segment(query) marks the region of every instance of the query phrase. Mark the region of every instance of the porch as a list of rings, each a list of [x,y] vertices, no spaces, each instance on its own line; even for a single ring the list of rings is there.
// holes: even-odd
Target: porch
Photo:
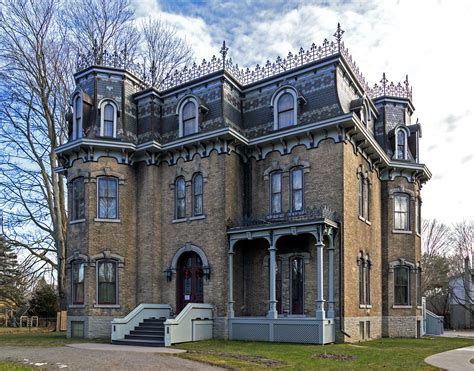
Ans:
[[[311,218],[308,214],[308,219],[276,221],[254,225],[234,227],[228,230],[229,240],[228,263],[229,268],[228,303],[228,318],[229,340],[243,340],[327,344],[335,341],[335,281],[334,266],[336,252],[334,235],[338,225],[333,220],[323,217]]]

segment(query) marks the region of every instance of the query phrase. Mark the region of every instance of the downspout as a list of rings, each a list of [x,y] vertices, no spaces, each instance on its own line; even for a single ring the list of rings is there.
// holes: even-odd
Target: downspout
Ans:
[[[351,336],[344,330],[343,319],[342,312],[343,314],[343,304],[342,293],[343,261],[343,244],[344,240],[343,235],[343,227],[342,222],[338,222],[338,227],[340,232],[339,235],[339,250],[340,248],[339,255],[339,316],[340,320],[339,322],[340,332],[345,336],[350,338]]]

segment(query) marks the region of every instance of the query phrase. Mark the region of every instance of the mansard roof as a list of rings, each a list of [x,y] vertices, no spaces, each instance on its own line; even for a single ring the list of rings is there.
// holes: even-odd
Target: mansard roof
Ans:
[[[101,54],[95,49],[86,54],[79,55],[77,60],[75,77],[78,78],[91,68],[97,68],[101,66],[111,67],[134,76],[144,88],[151,88],[160,94],[203,80],[223,75],[228,77],[242,89],[276,78],[291,74],[305,68],[322,63],[334,58],[340,59],[353,77],[354,81],[361,89],[361,93],[374,100],[383,97],[391,97],[412,100],[412,89],[408,82],[408,75],[404,82],[393,83],[387,80],[385,73],[379,83],[370,87],[342,40],[344,32],[339,23],[333,36],[334,40],[325,39],[321,45],[312,44],[307,50],[301,48],[295,53],[289,52],[286,58],[277,57],[273,63],[269,60],[263,65],[258,64],[253,68],[240,68],[232,59],[227,57],[229,49],[224,41],[217,57],[213,55],[209,60],[204,59],[201,64],[194,64],[168,74],[163,81],[157,81],[156,70],[153,65],[148,69],[144,64],[129,62],[126,54],[126,50],[110,52],[106,51]]]

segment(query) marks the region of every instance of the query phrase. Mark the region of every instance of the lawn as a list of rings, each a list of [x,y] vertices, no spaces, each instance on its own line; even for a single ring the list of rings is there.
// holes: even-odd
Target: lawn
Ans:
[[[184,353],[178,356],[185,358],[230,368],[247,369],[274,368],[291,370],[312,369],[339,370],[374,369],[399,369],[411,370],[415,369],[430,370],[437,369],[423,362],[425,358],[430,355],[457,348],[474,345],[474,340],[470,339],[450,338],[424,338],[420,339],[383,339],[354,344],[334,344],[325,346],[254,342],[214,340],[180,344],[175,347],[188,350],[188,353]]]
[[[56,332],[36,330],[30,332],[24,329],[18,329],[13,332],[9,329],[2,328],[0,331],[0,347],[5,346],[29,346],[50,347],[61,346],[72,343],[96,342],[105,343],[110,343],[110,338],[104,339],[85,339],[81,338],[67,339],[65,332]],[[4,369],[0,363],[0,370]]]

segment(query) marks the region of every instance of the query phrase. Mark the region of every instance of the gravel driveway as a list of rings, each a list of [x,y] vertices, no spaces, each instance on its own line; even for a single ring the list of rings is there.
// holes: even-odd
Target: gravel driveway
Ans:
[[[219,370],[219,368],[173,356],[147,352],[102,350],[94,350],[69,347],[53,347],[49,348],[39,347],[22,347],[6,346],[0,348],[0,360],[5,360],[23,363],[26,365],[35,366],[43,369],[82,370]]]

